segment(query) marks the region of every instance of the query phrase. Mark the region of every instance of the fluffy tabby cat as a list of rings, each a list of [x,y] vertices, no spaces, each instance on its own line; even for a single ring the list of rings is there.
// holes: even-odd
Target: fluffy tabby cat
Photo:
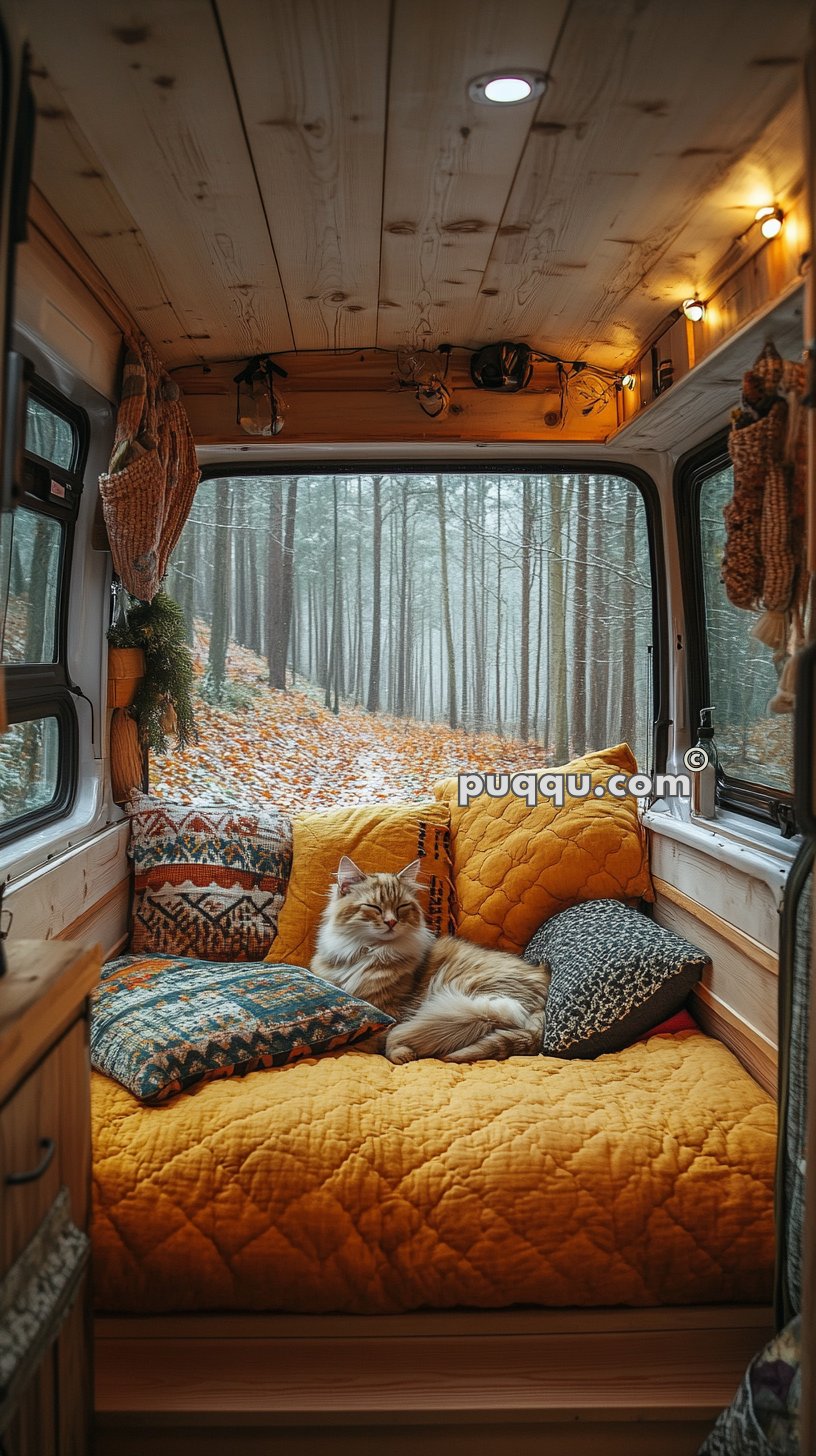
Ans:
[[[426,1056],[458,1063],[540,1052],[549,977],[547,967],[535,967],[508,953],[482,948],[447,935],[436,939],[426,925],[419,901],[418,858],[397,874],[366,874],[344,855],[320,925],[312,971],[397,1018],[385,1040],[385,1054],[392,1062],[401,1063]]]

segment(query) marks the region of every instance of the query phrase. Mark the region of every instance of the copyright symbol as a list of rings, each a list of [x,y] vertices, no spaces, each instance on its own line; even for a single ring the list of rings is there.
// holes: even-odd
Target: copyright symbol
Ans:
[[[700,772],[709,764],[709,756],[705,749],[701,747],[693,747],[686,751],[683,759],[684,765],[690,772]]]

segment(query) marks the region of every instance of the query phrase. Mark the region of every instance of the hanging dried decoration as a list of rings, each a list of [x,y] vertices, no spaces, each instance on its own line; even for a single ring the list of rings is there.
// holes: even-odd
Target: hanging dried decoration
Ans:
[[[287,371],[266,355],[258,355],[249,360],[245,368],[234,377],[237,391],[236,398],[236,421],[244,432],[251,435],[268,437],[281,432],[284,422],[283,416],[286,406],[279,390],[275,388],[274,378],[288,378]]]
[[[801,397],[804,386],[804,365],[782,359],[770,341],[743,380],[741,404],[733,413],[729,445],[734,474],[734,492],[724,511],[726,538],[721,575],[731,604],[750,610],[764,609],[750,633],[772,650],[780,687],[768,707],[775,712],[791,712],[794,706],[794,657],[804,641],[808,579],[805,562],[804,489],[806,452]]]
[[[187,518],[199,477],[194,441],[179,390],[150,345],[142,338],[128,335],[113,450],[108,471],[100,475],[99,486],[102,510],[115,569],[130,594],[141,600],[151,602],[158,590],[171,554]]]

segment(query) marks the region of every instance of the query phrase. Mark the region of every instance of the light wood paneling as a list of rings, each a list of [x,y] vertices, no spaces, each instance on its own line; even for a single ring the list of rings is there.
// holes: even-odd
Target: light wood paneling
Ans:
[[[552,366],[537,364],[531,386],[521,394],[505,395],[477,389],[471,384],[466,357],[460,350],[452,359],[447,382],[453,393],[449,415],[435,421],[425,415],[410,390],[400,390],[394,354],[373,352],[338,355],[294,355],[280,360],[290,372],[283,391],[287,407],[282,438],[287,445],[298,441],[527,440],[560,443],[567,440],[603,441],[617,423],[617,395],[613,389],[600,409],[587,416],[570,406],[564,426],[546,426],[544,416],[557,405],[556,379]],[[177,374],[197,444],[251,441],[235,423],[235,388],[232,381],[235,366],[214,367],[209,375],[186,370]]]
[[[62,0],[29,0],[26,17],[35,39],[36,54],[61,98],[57,111],[69,110],[148,247],[183,330],[172,337],[153,325],[148,310],[141,315],[145,330],[166,360],[243,354],[292,347],[292,335],[269,232],[213,10],[207,0],[173,0],[173,5],[145,3],[137,17],[127,0],[88,0],[67,24]],[[95,261],[103,257],[110,281],[127,306],[138,312],[133,296],[133,269],[114,248],[98,253],[96,232],[108,231],[109,199],[105,191],[100,215],[79,189],[62,202],[64,221]],[[47,128],[54,123],[60,128],[56,149],[65,145],[64,118],[47,115],[40,115],[41,145],[49,148]]]
[[[522,66],[548,73],[566,6],[565,0],[494,0],[489,6],[464,0],[396,0],[384,192],[378,345],[385,346],[483,342],[501,335],[480,330],[483,280],[509,189],[535,113],[529,106],[492,107],[469,100],[467,83],[481,73]]]
[[[681,909],[700,921],[709,929],[714,931],[741,955],[750,959],[773,976],[777,976],[779,971],[779,953],[770,949],[721,915],[664,880],[653,875],[654,887],[662,901],[668,900],[672,905]],[[712,872],[719,878],[722,868],[712,863]],[[751,881],[747,887],[750,896]]]
[[[27,940],[7,944],[8,972],[0,982],[0,1100],[4,1099],[38,1059],[44,1050],[60,1036],[98,980],[100,959],[98,947]]]
[[[220,0],[218,8],[292,321],[295,345],[300,349],[330,349],[366,345],[376,337],[390,7],[381,0],[283,0]]]
[[[774,1046],[778,1044],[777,975],[745,953],[744,946],[737,947],[726,926],[726,934],[717,932],[708,921],[713,918],[706,911],[706,920],[658,895],[655,907],[655,918],[657,922],[699,946],[709,954],[713,965],[703,974],[703,984]]]
[[[702,1029],[728,1046],[760,1085],[772,1096],[776,1096],[777,1086],[778,1054],[774,1043],[748,1024],[744,1019],[712,993],[705,985],[699,985],[693,994],[693,1012]]]
[[[611,8],[604,0],[574,0],[558,49],[552,85],[543,98],[513,185],[482,288],[494,291],[478,319],[482,337],[527,336],[566,355],[616,367],[630,363],[638,345],[673,307],[699,289],[705,297],[733,238],[749,223],[761,199],[789,204],[802,172],[801,142],[789,119],[773,120],[798,80],[805,8],[791,4],[775,10],[772,31],[762,0],[735,7],[695,0],[672,9],[669,25],[664,0],[623,0]]]
[[[97,937],[88,933],[91,915],[119,898],[128,875],[127,846],[129,835],[129,821],[123,820],[71,850],[47,867],[36,871],[11,886],[7,892],[5,904],[12,912],[11,941],[37,937],[44,939],[67,935],[70,929],[85,926],[82,938],[93,940]]]
[[[699,848],[686,845],[652,829],[649,836],[649,850],[652,875],[661,893],[683,895],[691,906],[704,907],[717,915],[718,919],[740,930],[778,957],[780,891],[776,893],[762,880],[738,870]]]
[[[756,229],[746,231],[760,200],[793,207],[803,172],[797,86],[808,11],[806,0],[779,0],[771,16],[762,0],[690,0],[667,20],[663,0],[498,1],[490,6],[428,0],[303,0],[143,1],[136,14],[123,0],[89,0],[67,17],[58,0],[29,0],[24,9],[37,61],[40,115],[35,177],[69,228],[168,362],[239,357],[287,348],[486,342],[504,337],[526,338],[539,348],[616,367],[627,365],[688,291],[709,292],[757,243]],[[481,71],[522,66],[551,73],[540,105],[494,108],[469,101],[466,83]],[[731,324],[727,310],[691,341],[694,348]]]
[[[314,1338],[209,1338],[98,1339],[96,1347],[96,1410],[101,1422],[159,1421],[169,1424],[333,1426],[374,1422],[477,1424],[526,1419],[541,1422],[593,1417],[609,1421],[713,1417],[768,1324],[764,1310],[756,1312],[755,1322],[730,1328],[672,1328],[672,1310],[664,1310],[664,1329],[594,1332],[589,1311],[584,1332],[498,1336],[487,1333],[405,1337],[395,1333],[381,1339],[321,1336]],[[489,1330],[491,1313],[483,1312],[483,1325]]]
[[[35,186],[72,230],[81,247],[92,247],[95,264],[127,303],[134,318],[166,346],[166,342],[183,338],[187,327],[174,310],[165,281],[141,231],[79,127],[43,66],[38,66],[32,78],[36,93],[38,116],[33,173]],[[37,221],[47,237],[52,235],[52,228],[44,218]]]

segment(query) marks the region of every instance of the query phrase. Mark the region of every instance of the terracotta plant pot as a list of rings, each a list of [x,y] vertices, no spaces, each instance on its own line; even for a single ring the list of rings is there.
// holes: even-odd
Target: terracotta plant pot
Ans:
[[[119,648],[109,647],[108,652],[108,675],[107,706],[113,708],[130,706],[134,700],[139,683],[145,674],[145,658],[143,650],[139,648]]]

